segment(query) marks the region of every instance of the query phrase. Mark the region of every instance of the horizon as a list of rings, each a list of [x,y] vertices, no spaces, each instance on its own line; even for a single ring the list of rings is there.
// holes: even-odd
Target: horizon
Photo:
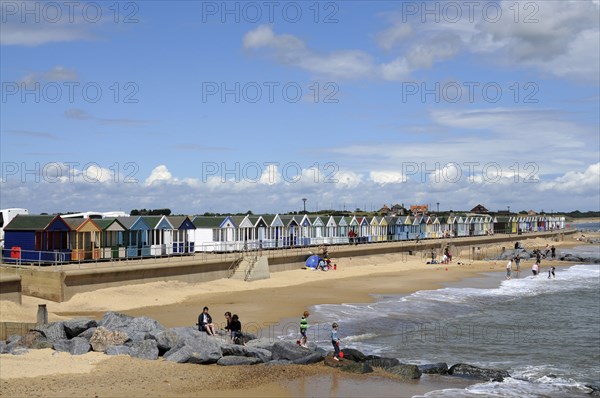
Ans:
[[[0,113],[0,208],[21,207],[39,213],[59,213],[71,208],[92,208],[104,211],[127,208],[173,208],[185,214],[257,212],[261,213],[296,208],[316,212],[319,208],[373,210],[384,203],[422,203],[446,212],[469,203],[486,203],[487,209],[532,209],[556,212],[600,211],[600,0],[553,2],[503,0],[477,1],[384,1],[164,2],[55,2],[3,0],[0,4],[0,63],[2,90]]]

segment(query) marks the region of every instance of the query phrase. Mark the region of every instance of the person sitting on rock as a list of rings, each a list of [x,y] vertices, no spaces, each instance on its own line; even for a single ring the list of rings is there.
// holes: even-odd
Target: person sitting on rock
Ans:
[[[237,314],[233,314],[231,318],[231,321],[229,325],[230,335],[231,341],[236,344],[242,345],[246,345],[244,343],[241,323]]]
[[[208,312],[208,307],[204,306],[203,311],[199,316],[198,319],[198,326],[200,331],[204,331],[209,335],[214,336],[216,335],[215,328],[214,324],[212,322],[212,318]]]

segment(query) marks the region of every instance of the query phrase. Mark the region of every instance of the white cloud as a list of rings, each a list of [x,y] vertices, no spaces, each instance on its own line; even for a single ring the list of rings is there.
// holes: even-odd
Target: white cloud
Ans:
[[[29,74],[20,79],[20,83],[22,83],[29,87],[33,86],[36,83],[50,82],[65,81],[78,81],[79,77],[77,71],[60,66],[56,66],[51,69],[46,71],[29,73]]]
[[[172,174],[168,170],[167,166],[163,165],[158,165],[160,166],[155,167],[145,181],[145,185],[151,185],[155,183],[159,183],[164,182],[168,183],[170,182],[174,182]]]

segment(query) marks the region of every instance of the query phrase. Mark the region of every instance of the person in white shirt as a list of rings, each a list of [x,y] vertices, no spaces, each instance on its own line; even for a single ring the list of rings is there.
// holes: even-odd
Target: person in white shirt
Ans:
[[[512,259],[507,263],[506,268],[506,279],[511,279],[512,261]]]

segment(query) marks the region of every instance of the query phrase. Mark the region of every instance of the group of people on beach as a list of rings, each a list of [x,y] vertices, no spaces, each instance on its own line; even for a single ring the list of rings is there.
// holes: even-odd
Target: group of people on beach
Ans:
[[[225,331],[229,332],[231,342],[235,344],[245,345],[242,330],[241,323],[237,314],[232,314],[228,310],[224,315],[226,319]],[[216,336],[217,334],[212,318],[208,311],[208,307],[205,306],[198,317],[198,330],[205,332],[211,336]],[[310,314],[308,311],[304,311],[300,321],[300,330],[301,338],[296,343],[303,348],[308,348],[308,340],[307,331],[309,327],[308,318]],[[331,336],[331,340],[334,350],[333,360],[339,361],[340,355],[340,347],[339,349],[340,340],[337,334],[338,330],[338,324],[334,322],[332,325]]]
[[[511,279],[513,263],[514,262],[516,266],[517,275],[521,274],[520,273],[520,263],[521,259],[518,253],[517,256],[513,258],[509,259],[509,260],[506,266],[506,280]],[[532,272],[533,276],[537,276],[540,272],[541,254],[539,250],[537,250],[536,255],[536,262],[532,266]],[[548,273],[548,278],[555,278],[555,266],[550,266]]]
[[[226,319],[224,330],[229,334],[232,343],[244,345],[241,322],[237,314],[232,314],[228,310],[224,315]],[[212,318],[208,311],[208,307],[205,306],[198,317],[198,330],[206,332],[209,336],[214,336],[217,334],[215,328]]]
[[[301,338],[296,343],[303,348],[308,348],[307,343],[308,343],[307,332],[309,326],[308,323],[308,318],[310,314],[308,311],[304,311],[303,315],[301,316],[300,323],[300,330]],[[332,327],[330,335],[332,344],[334,349],[334,353],[333,358],[335,361],[339,361],[339,358],[342,357],[339,346],[340,344],[340,340],[338,336],[338,328],[339,326],[336,322],[332,323]]]

